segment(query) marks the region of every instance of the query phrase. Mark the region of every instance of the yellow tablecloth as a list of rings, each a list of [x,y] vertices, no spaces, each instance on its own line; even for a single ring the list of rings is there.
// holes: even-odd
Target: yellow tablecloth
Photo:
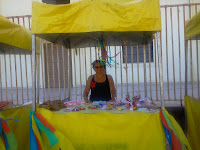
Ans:
[[[104,112],[86,114],[79,112],[71,112],[66,114],[54,113],[48,110],[42,108],[37,110],[38,113],[42,114],[47,121],[56,128],[57,132],[56,135],[59,139],[59,143],[50,149],[55,149],[55,147],[59,147],[63,149],[90,150],[107,150],[120,150],[124,149],[129,150],[135,149],[140,150],[146,150],[144,149],[153,150],[166,150],[166,141],[159,113],[148,113],[135,111],[133,112],[128,112],[119,114]],[[43,136],[44,145],[48,146],[48,140]]]

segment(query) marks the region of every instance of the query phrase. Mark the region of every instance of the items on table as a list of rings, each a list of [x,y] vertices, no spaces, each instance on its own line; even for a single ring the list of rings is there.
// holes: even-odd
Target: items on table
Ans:
[[[99,101],[96,101],[92,102],[92,103],[89,107],[88,105],[88,109],[100,109],[105,110],[103,109],[110,110],[116,108],[114,107],[114,103],[112,102]]]
[[[53,111],[57,111],[61,109],[66,107],[62,101],[60,100],[55,100],[53,101],[47,101],[40,105],[40,108],[45,108]]]
[[[58,110],[65,107],[67,108],[63,110],[66,111],[79,111],[87,109],[92,109],[111,110],[115,109],[120,111],[123,110],[131,110],[131,111],[143,108],[151,109],[157,109],[157,107],[153,102],[153,101],[147,98],[141,99],[141,95],[140,94],[135,96],[131,99],[129,94],[127,94],[124,100],[117,100],[114,102],[98,101],[94,101],[91,103],[90,104],[86,103],[85,102],[80,100],[66,101],[63,102],[60,100],[49,102],[49,101],[40,106],[44,108],[46,107],[51,110]]]
[[[78,100],[74,100],[72,101],[68,101],[63,103],[67,106],[65,107],[72,107],[77,106],[85,103],[83,102],[85,101]]]

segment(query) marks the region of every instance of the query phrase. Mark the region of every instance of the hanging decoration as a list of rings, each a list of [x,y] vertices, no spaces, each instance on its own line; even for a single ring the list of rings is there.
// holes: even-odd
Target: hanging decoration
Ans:
[[[164,131],[169,144],[171,150],[186,150],[189,148],[185,145],[187,145],[183,139],[179,136],[178,135],[178,134],[171,121],[170,120],[170,119],[167,114],[166,110],[160,110],[160,116],[163,126]]]
[[[107,39],[105,43],[105,41],[100,39],[101,40],[97,40],[97,45],[98,51],[97,53],[98,59],[102,61],[102,64],[107,66],[111,68],[116,64],[117,65],[118,65],[120,64],[113,59],[113,58],[117,57],[123,50],[121,50],[117,53],[115,55],[111,56],[111,49],[109,43],[108,45],[108,41]],[[126,62],[126,66],[122,68],[124,68],[126,70],[128,69],[127,62],[128,56],[129,55],[125,54],[123,56]],[[123,45],[127,45],[128,41],[123,41]]]
[[[59,140],[58,139],[55,135],[54,132],[55,134],[56,129],[48,122],[46,120],[42,115],[36,112],[31,110],[29,115],[30,115],[29,121],[30,129],[29,127],[30,133],[30,150],[43,150],[44,148],[42,141],[41,132],[43,132],[45,134],[49,141],[50,145],[50,147],[52,147],[56,144],[57,144]]]
[[[97,51],[97,53],[98,59],[102,61],[103,65],[105,65],[111,68],[111,67],[115,66],[112,64],[112,62],[117,65],[119,65],[119,63],[118,63],[114,60],[112,59],[114,58],[118,55],[119,55],[121,51],[116,54],[117,55],[111,56],[111,52],[110,45],[108,45],[108,40],[106,40],[106,44],[104,40],[97,40],[98,53]]]

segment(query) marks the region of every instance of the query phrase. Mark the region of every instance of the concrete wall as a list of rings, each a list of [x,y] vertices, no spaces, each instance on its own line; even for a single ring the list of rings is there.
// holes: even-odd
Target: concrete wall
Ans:
[[[27,15],[31,15],[32,11],[32,0],[0,0],[0,14],[1,14],[7,17],[8,16],[18,16]]]

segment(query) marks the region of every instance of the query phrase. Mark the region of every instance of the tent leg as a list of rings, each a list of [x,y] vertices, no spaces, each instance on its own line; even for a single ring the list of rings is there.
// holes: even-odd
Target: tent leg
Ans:
[[[188,83],[187,79],[187,75],[188,67],[187,69],[188,59],[188,40],[186,40],[185,43],[185,96],[187,96],[187,81]]]
[[[32,110],[36,110],[36,37],[34,33],[32,36]]]
[[[71,76],[72,72],[71,59],[71,46],[68,51],[68,96],[69,100],[72,100],[71,90],[72,84],[72,77]]]
[[[37,86],[36,90],[37,88],[36,97],[37,95],[36,99],[37,101],[35,102],[39,103],[39,94],[40,90],[39,92],[40,86],[39,87],[40,83],[40,58],[39,54],[37,55],[36,53],[36,60],[37,60],[36,64],[36,68],[37,72],[36,70],[37,78]],[[42,44],[41,41],[40,44]]]
[[[164,103],[164,97],[163,82],[163,78],[162,63],[161,50],[161,46],[160,41],[161,43],[160,38],[160,32],[157,32],[156,35],[157,39],[158,51],[159,65],[160,79],[160,83],[161,97],[161,108],[164,109],[165,108]]]
[[[187,68],[188,61],[188,40],[186,40],[185,43],[185,96],[189,95],[187,93],[187,85],[188,79],[187,81],[188,67]],[[185,132],[184,130],[186,137],[187,135],[187,113],[185,108]]]

